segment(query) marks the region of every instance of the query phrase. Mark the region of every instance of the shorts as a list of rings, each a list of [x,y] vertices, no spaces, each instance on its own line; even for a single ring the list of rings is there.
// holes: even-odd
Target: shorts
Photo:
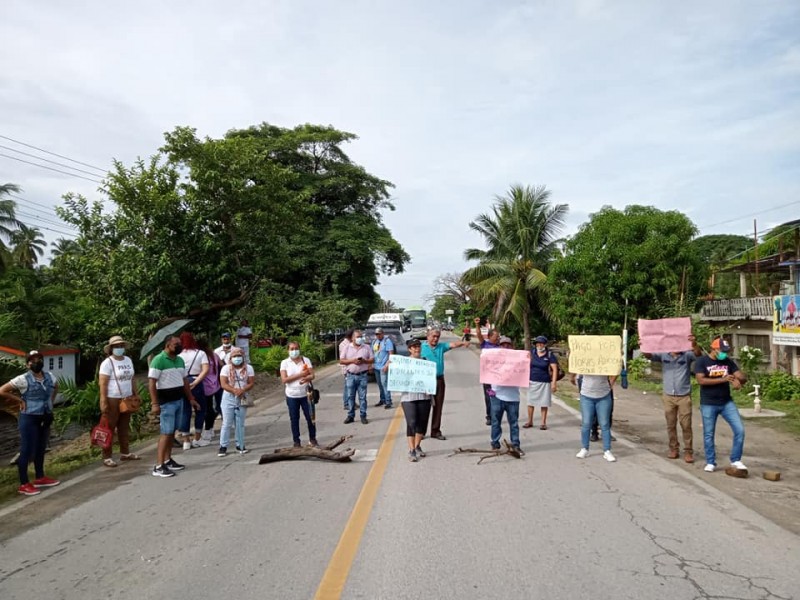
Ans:
[[[160,434],[165,435],[174,435],[182,415],[183,405],[183,399],[172,401],[160,405]]]

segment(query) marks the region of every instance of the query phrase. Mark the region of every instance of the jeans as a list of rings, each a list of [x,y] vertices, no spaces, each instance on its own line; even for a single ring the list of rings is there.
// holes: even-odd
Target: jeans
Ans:
[[[519,402],[511,402],[500,400],[495,396],[490,397],[491,407],[491,444],[493,448],[499,448],[502,434],[502,421],[503,413],[505,413],[509,424],[511,443],[512,446],[519,447],[520,443],[518,422],[519,418]]]
[[[367,414],[367,372],[357,374],[347,373],[345,381],[345,391],[347,402],[348,417],[354,418],[355,414],[355,407],[356,393],[358,393],[360,412],[361,418],[366,418]]]
[[[380,403],[384,404],[387,406],[392,406],[392,401],[391,392],[389,391],[387,386],[388,382],[388,371],[383,371],[381,368],[375,367],[375,376],[379,391]]]
[[[173,435],[178,427],[183,411],[183,399],[172,401],[160,404],[159,422],[160,420],[160,434],[165,435]]]
[[[235,429],[235,440],[236,446],[240,449],[245,449],[245,428],[244,424],[246,416],[247,408],[243,406],[238,406],[237,401],[228,399],[227,394],[223,398],[221,407],[222,417],[222,425],[220,433],[220,447],[227,448],[230,441],[230,429],[232,425]]]
[[[316,428],[315,424],[311,419],[309,402],[307,396],[299,397],[290,397],[286,396],[286,401],[289,412],[292,436],[294,444],[299,444],[301,440],[300,435],[300,410],[302,409],[308,428],[310,441],[316,441]]]
[[[700,404],[700,410],[703,422],[703,430],[704,450],[707,464],[716,465],[715,438],[715,432],[716,422],[719,415],[729,424],[733,433],[733,440],[730,457],[732,463],[742,459],[745,431],[738,409],[733,401],[729,400],[725,405],[714,405]]]
[[[45,452],[49,436],[50,428],[53,418],[52,412],[40,415],[19,414],[18,425],[20,436],[20,452],[17,462],[20,485],[29,484],[28,469],[29,462],[33,459],[36,479],[44,477],[44,466]]]
[[[603,449],[606,451],[611,449],[610,417],[611,413],[612,402],[611,393],[601,398],[590,398],[580,394],[580,405],[582,418],[581,433],[581,440],[582,448],[589,449],[590,437],[590,430],[595,416],[597,418],[602,435]]]

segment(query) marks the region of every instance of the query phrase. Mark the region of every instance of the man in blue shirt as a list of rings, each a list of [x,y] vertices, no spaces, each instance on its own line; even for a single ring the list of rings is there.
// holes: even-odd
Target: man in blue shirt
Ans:
[[[487,328],[487,338],[483,337],[481,329],[481,319],[477,316],[474,320],[476,332],[480,349],[496,349],[500,347],[499,343],[500,333],[495,329]],[[491,389],[491,384],[482,384],[483,388],[485,407],[486,412],[485,421],[487,426],[492,426],[491,409],[491,399],[489,392]]]
[[[469,346],[471,342],[463,341],[459,341],[451,343],[440,343],[441,330],[434,328],[428,330],[426,341],[422,343],[421,357],[424,359],[436,362],[437,377],[436,393],[434,397],[434,404],[432,413],[431,432],[431,437],[440,440],[447,440],[441,431],[441,421],[445,391],[444,368],[444,354],[450,350],[456,348]]]
[[[677,434],[677,423],[680,422],[684,443],[684,460],[688,463],[694,463],[693,450],[691,384],[690,376],[692,364],[696,357],[702,356],[702,350],[697,343],[694,335],[690,335],[688,339],[692,346],[692,350],[688,351],[663,353],[644,353],[645,357],[655,362],[662,362],[663,393],[662,397],[665,414],[669,444],[668,458],[677,459],[680,454],[680,447]]]
[[[393,407],[391,393],[388,389],[387,385],[388,379],[388,365],[390,355],[395,354],[395,349],[394,344],[390,338],[384,334],[384,330],[380,327],[375,329],[375,339],[373,342],[374,366],[375,377],[379,392],[379,402],[374,405],[377,407],[383,405],[385,409],[390,409]]]

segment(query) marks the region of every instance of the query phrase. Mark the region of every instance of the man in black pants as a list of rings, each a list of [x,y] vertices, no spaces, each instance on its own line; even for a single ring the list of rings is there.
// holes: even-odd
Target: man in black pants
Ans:
[[[476,333],[479,346],[482,351],[485,349],[495,349],[499,348],[499,341],[500,335],[498,331],[494,329],[488,329],[486,338],[483,337],[480,324],[481,319],[476,317],[474,320]],[[491,388],[491,384],[483,384],[483,389],[486,413],[485,422],[487,426],[491,426],[491,399],[488,393]]]

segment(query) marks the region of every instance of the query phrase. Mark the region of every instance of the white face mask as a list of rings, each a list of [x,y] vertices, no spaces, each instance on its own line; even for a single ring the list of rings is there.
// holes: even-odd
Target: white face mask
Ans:
[[[228,350],[231,346],[230,342],[225,343],[224,341],[222,345],[224,349]]]
[[[364,339],[363,337],[360,337],[356,338],[356,344],[359,345],[363,345],[364,341]]]
[[[290,358],[294,359],[299,357],[300,355],[300,351],[296,349],[292,350],[290,350],[289,353]]]
[[[115,356],[124,356],[125,354],[125,348],[113,348],[112,351]]]

